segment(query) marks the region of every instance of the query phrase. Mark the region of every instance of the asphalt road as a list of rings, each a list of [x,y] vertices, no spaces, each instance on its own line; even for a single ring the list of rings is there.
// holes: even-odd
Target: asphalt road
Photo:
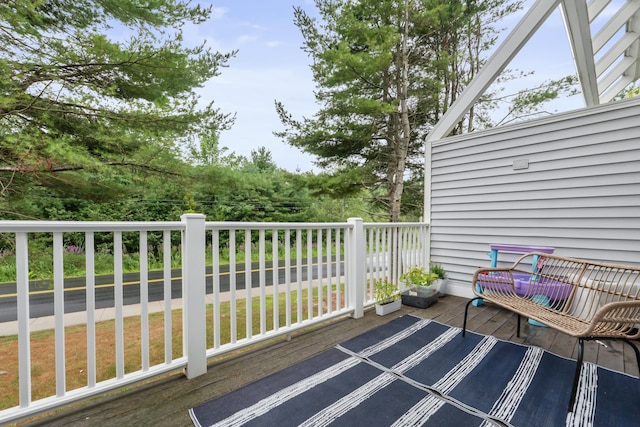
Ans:
[[[54,304],[53,281],[30,281],[30,317],[35,318],[54,315]],[[84,278],[67,278],[64,283],[65,291],[64,295],[65,313],[77,312],[86,310],[86,282]],[[17,299],[15,283],[0,284],[0,323],[17,320]],[[113,274],[104,276],[96,276],[95,295],[95,305],[96,309],[114,307],[114,292],[115,288]],[[123,277],[123,296],[125,305],[140,303],[140,290],[139,273],[125,273]],[[150,271],[149,276],[149,301],[164,300],[164,281],[162,271]],[[171,293],[171,299],[182,298],[182,270],[172,270]],[[230,284],[229,265],[220,266],[220,292],[228,292]],[[245,264],[239,264],[236,268],[236,290],[245,289]],[[252,289],[260,286],[259,265],[255,263],[252,267],[251,277]],[[212,268],[208,267],[206,277],[206,291],[209,295],[213,292]],[[267,287],[272,284],[272,263],[266,263],[265,283]],[[285,277],[285,268],[282,264],[278,269],[278,283],[284,283]],[[309,275],[305,259],[301,270],[302,280],[306,280]],[[291,270],[291,282],[298,281],[295,264]],[[317,278],[317,266],[314,264],[312,271],[313,279]],[[327,276],[326,263],[323,267],[323,276]],[[335,260],[331,270],[335,272]],[[340,271],[344,271],[343,265]]]

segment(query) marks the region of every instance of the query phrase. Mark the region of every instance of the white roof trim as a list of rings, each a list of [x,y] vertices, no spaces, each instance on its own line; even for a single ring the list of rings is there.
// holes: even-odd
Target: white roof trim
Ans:
[[[588,15],[591,19],[592,22],[607,6],[608,6],[611,1],[612,0],[592,0],[588,5]]]
[[[615,61],[619,59],[632,44],[638,39],[638,35],[633,33],[626,33],[606,54],[597,61],[596,66],[596,72],[598,76],[601,76],[609,67],[613,65]]]
[[[564,0],[561,4],[561,9],[566,31],[581,85],[584,99],[587,106],[593,106],[599,104],[599,97],[594,55],[591,38],[590,24],[586,2],[582,1]]]

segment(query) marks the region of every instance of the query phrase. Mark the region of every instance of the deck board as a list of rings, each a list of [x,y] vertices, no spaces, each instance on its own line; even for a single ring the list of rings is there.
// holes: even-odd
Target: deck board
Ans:
[[[188,414],[188,409],[243,386],[321,352],[404,314],[412,314],[457,327],[462,327],[464,307],[468,299],[451,296],[445,296],[427,310],[404,306],[401,311],[383,317],[377,316],[373,310],[366,311],[362,319],[345,318],[332,321],[322,327],[314,327],[292,334],[290,341],[283,337],[231,356],[221,357],[210,362],[207,374],[188,380],[180,373],[175,373],[123,391],[100,397],[91,400],[23,424],[30,426],[155,426],[193,426]],[[551,329],[532,326],[523,317],[520,337],[516,337],[516,315],[500,308],[489,304],[469,308],[468,328],[472,331],[523,344],[536,345],[561,356],[575,358],[577,351],[576,340]],[[615,370],[623,370],[632,375],[638,375],[635,354],[627,345],[620,342],[611,344],[607,341],[608,348],[594,342],[586,342],[585,353],[591,361]]]

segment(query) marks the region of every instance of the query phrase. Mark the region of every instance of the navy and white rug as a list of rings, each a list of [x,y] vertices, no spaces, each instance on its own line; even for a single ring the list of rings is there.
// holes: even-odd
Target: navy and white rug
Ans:
[[[469,332],[463,339],[460,329],[412,316],[403,316],[312,358],[190,410],[190,416],[196,426],[403,426],[618,426],[640,426],[640,379],[585,363],[574,412],[566,416],[575,366],[575,361],[557,356],[535,347],[528,347]]]

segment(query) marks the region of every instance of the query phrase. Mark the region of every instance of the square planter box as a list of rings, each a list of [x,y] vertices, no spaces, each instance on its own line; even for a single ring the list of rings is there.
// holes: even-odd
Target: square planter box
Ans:
[[[406,291],[401,293],[401,298],[402,304],[415,307],[422,308],[426,308],[432,305],[437,302],[439,296],[438,292],[435,288],[431,289],[427,288],[427,290],[410,291]]]

